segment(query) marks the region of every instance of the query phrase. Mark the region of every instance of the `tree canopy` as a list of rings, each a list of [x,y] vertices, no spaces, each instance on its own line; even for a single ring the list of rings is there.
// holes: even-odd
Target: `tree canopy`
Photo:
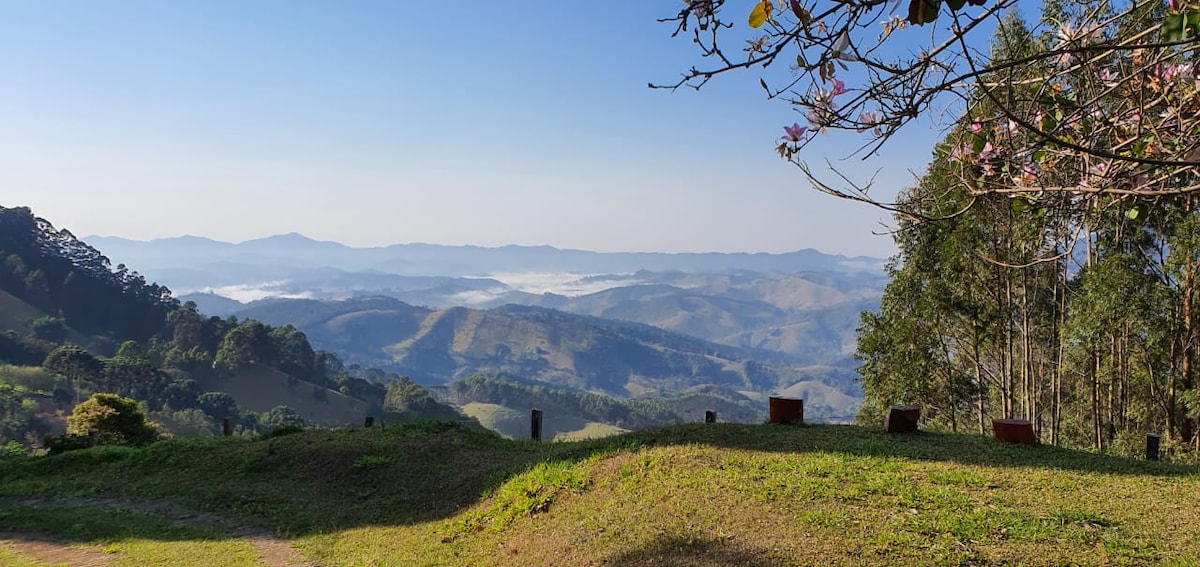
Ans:
[[[970,198],[990,194],[1019,195],[1037,208],[1043,201],[1081,211],[1119,201],[1129,215],[1141,214],[1131,199],[1200,191],[1200,98],[1193,60],[1197,56],[1200,4],[1187,1],[1049,0],[1032,26],[1012,25],[1020,16],[1017,0],[862,0],[761,0],[747,3],[718,0],[688,0],[676,15],[661,20],[675,26],[674,35],[690,38],[698,48],[704,65],[691,67],[678,81],[652,86],[701,88],[715,78],[752,70],[769,98],[789,104],[805,118],[785,127],[776,151],[798,166],[819,190],[922,218],[923,212],[903,202],[882,202],[869,194],[870,182],[818,179],[804,158],[806,146],[824,131],[843,130],[863,135],[862,156],[873,154],[899,129],[940,109],[966,120],[954,123],[945,149],[952,158],[954,187],[961,187]]]

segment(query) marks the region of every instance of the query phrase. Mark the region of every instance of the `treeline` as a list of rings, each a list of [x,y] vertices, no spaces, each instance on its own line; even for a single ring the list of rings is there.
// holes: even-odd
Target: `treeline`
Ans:
[[[1120,195],[1085,201],[1068,190],[1015,198],[1000,194],[972,194],[968,180],[990,166],[984,155],[973,169],[962,167],[961,153],[983,151],[946,142],[936,148],[934,161],[918,185],[901,194],[902,209],[921,213],[898,218],[897,253],[887,269],[891,277],[878,312],[863,313],[858,349],[866,401],[859,418],[875,424],[889,403],[918,403],[929,427],[987,432],[992,418],[1024,418],[1033,422],[1044,443],[1118,450],[1138,447],[1145,433],[1167,434],[1174,442],[1196,443],[1200,410],[1200,197],[1169,191],[1198,182],[1190,176],[1165,177],[1163,191],[1156,196]],[[1044,46],[1026,32],[1018,16],[1009,15],[994,46],[1001,56],[1014,57]],[[1064,161],[1037,173],[1037,182],[1052,186],[1080,176],[1065,174],[1066,168],[1088,168],[1087,164]],[[968,139],[978,124],[961,123],[946,139]],[[1022,91],[1043,85],[1022,82],[1013,96],[1033,96]]]
[[[158,333],[166,313],[179,305],[166,287],[147,282],[142,276],[120,264],[113,270],[109,260],[92,247],[75,238],[69,231],[55,229],[48,221],[34,216],[28,207],[8,208],[0,207],[0,288],[48,313],[60,315],[70,327],[83,333],[145,340]]]
[[[419,386],[400,376],[355,367],[347,368],[334,354],[313,349],[306,336],[290,325],[270,326],[257,321],[203,316],[191,301],[181,306],[166,289],[121,266],[111,270],[109,260],[68,233],[33,215],[28,208],[0,208],[0,289],[50,314],[35,320],[26,328],[0,331],[0,447],[10,441],[32,444],[54,427],[46,412],[68,410],[94,393],[107,392],[138,400],[151,416],[184,433],[213,433],[224,418],[231,418],[245,430],[304,422],[296,411],[284,405],[259,413],[239,408],[233,397],[216,389],[227,380],[252,379],[255,373],[242,370],[260,365],[287,374],[290,386],[302,380],[315,386],[312,394],[323,402],[326,389],[366,402],[370,413],[388,412],[393,417],[446,417],[454,411],[438,404]],[[90,350],[72,343],[74,339],[89,344]]]

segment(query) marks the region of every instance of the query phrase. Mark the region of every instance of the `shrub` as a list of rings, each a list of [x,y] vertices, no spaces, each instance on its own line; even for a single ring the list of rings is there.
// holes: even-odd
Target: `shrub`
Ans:
[[[162,435],[160,429],[148,421],[134,400],[109,393],[98,393],[92,395],[88,400],[77,406],[67,420],[67,436],[87,437],[97,444],[142,445],[158,440]]]

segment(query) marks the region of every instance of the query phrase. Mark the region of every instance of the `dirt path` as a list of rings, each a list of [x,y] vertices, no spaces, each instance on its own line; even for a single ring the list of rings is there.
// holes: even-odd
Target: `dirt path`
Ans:
[[[0,497],[0,504],[37,507],[60,506],[107,506],[123,508],[166,519],[178,524],[211,528],[247,540],[258,553],[263,564],[272,567],[320,567],[306,559],[285,540],[277,538],[269,529],[207,513],[194,511],[170,502],[121,498],[90,497],[68,498],[46,497]],[[77,546],[39,534],[0,532],[0,542],[4,542],[19,553],[40,561],[58,564],[65,563],[73,567],[103,567],[113,557],[93,547]]]
[[[37,561],[58,565],[66,564],[72,567],[105,567],[113,556],[93,547],[75,546],[37,534],[10,532],[0,532],[0,544],[11,549],[21,555]]]

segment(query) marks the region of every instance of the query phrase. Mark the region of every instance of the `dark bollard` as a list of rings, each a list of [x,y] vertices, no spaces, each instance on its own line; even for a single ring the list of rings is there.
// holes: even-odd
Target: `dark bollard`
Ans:
[[[1146,434],[1146,460],[1151,461],[1159,461],[1160,459],[1159,451],[1160,445],[1160,436],[1156,434]]]
[[[709,410],[705,412],[705,420],[704,418],[705,423],[716,423],[716,412]]]
[[[531,409],[531,439],[537,441],[541,441],[542,437],[542,411],[538,409]]]
[[[232,436],[234,431],[233,423],[231,418],[225,418],[223,421],[223,432],[224,436]]]
[[[365,419],[364,427],[368,428],[373,427],[374,423],[374,417],[372,416],[366,416]]]

